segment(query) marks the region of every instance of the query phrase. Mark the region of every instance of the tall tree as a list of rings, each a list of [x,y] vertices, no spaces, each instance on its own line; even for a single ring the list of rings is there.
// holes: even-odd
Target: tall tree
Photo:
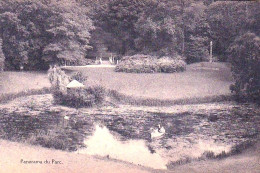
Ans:
[[[109,1],[106,8],[102,13],[99,20],[100,22],[99,26],[103,28],[103,30],[112,34],[118,40],[118,44],[113,47],[121,54],[126,54],[129,50],[134,49],[134,39],[135,39],[137,35],[136,36],[135,26],[134,26],[138,19],[140,14],[143,10],[145,1],[133,0],[134,1],[122,0],[116,0],[112,1]]]
[[[231,2],[219,1],[211,4],[207,11],[208,20],[211,30],[211,35],[214,42],[214,49],[216,54],[224,57],[220,60],[226,61],[228,53],[227,50],[236,38],[238,35],[242,35],[248,31],[254,32],[259,34],[259,24],[260,6],[259,2],[248,1],[246,2]]]
[[[235,84],[230,88],[236,95],[238,100],[242,101],[247,100],[258,102],[260,105],[260,68],[259,70],[260,64],[260,51],[259,53],[260,45],[260,37],[253,33],[249,32],[237,37],[230,47],[229,50],[232,67],[232,70],[235,81]]]
[[[92,21],[88,16],[88,9],[79,5],[79,4],[74,1],[65,0],[61,1],[57,0],[42,0],[38,1],[34,0],[11,0],[4,3],[0,9],[0,34],[3,39],[3,48],[6,59],[6,64],[8,69],[18,69],[23,66],[27,69],[47,69],[49,63],[62,63],[65,61],[70,61],[75,62],[84,59],[87,49],[90,48],[89,43],[90,35],[89,31],[93,29],[93,25]]]
[[[185,22],[185,38],[184,40],[186,44],[186,46],[184,50],[185,56],[188,63],[198,62],[208,60],[209,55],[209,51],[208,50],[209,46],[210,28],[206,18],[206,12],[205,12],[207,8],[202,2],[199,2],[195,3],[191,3],[185,10],[184,18]]]
[[[49,44],[45,47],[43,51],[44,55],[44,60],[49,61],[53,63],[62,63],[65,61],[79,61],[85,58],[86,51],[90,48],[89,43],[90,35],[89,31],[94,29],[92,21],[87,15],[88,9],[81,7],[75,2],[67,1],[68,2],[63,2],[51,4],[56,13],[53,17],[48,19],[47,34],[51,37]]]

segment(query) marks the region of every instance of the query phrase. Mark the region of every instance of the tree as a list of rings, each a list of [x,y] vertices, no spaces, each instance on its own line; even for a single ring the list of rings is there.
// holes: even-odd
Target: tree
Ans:
[[[138,36],[135,40],[135,46],[138,51],[145,53],[154,53],[161,56],[168,55],[170,56],[176,54],[179,46],[177,42],[178,40],[178,36],[180,32],[180,26],[178,22],[175,17],[176,11],[179,10],[174,9],[175,5],[171,2],[165,1],[147,1],[144,9],[140,15],[136,24],[135,25],[135,29]]]
[[[206,12],[205,12],[207,7],[201,2],[196,2],[198,3],[191,3],[190,6],[185,9],[184,19],[186,24],[185,25],[185,40],[186,46],[184,50],[185,54],[186,60],[189,63],[198,62],[208,60],[209,54],[208,48],[210,33],[210,28],[208,23],[206,19]]]
[[[89,45],[90,33],[89,31],[94,29],[92,21],[87,15],[87,9],[79,6],[76,2],[69,1],[65,3],[64,1],[60,3],[56,3],[52,4],[54,9],[56,13],[53,17],[49,19],[48,24],[47,34],[51,37],[49,44],[45,47],[43,51],[44,55],[44,60],[53,63],[58,63],[63,64],[67,61],[77,62],[85,58],[85,54],[87,50],[91,48]]]
[[[93,25],[92,21],[88,16],[88,8],[80,6],[74,1],[65,0],[61,1],[57,0],[42,0],[38,1],[34,0],[12,0],[3,2],[0,7],[0,34],[3,39],[3,48],[6,59],[6,68],[19,70],[21,65],[27,70],[40,70],[47,69],[49,64],[55,63],[58,64],[62,64],[67,61],[77,62],[85,58],[86,50],[90,48],[89,43],[90,35],[89,31],[93,29]]]
[[[230,55],[230,59],[232,66],[232,70],[235,81],[235,84],[231,86],[232,93],[235,93],[236,97],[239,101],[249,100],[257,102],[260,104],[260,68],[259,70],[260,64],[260,51],[259,53],[260,45],[260,37],[253,33],[249,32],[237,37],[233,44],[230,46],[229,51]]]
[[[28,48],[28,43],[25,38],[28,33],[27,33],[26,29],[23,25],[22,27],[21,21],[18,17],[18,15],[12,12],[4,12],[4,13],[0,15],[1,35],[4,41],[3,44],[3,48],[4,52],[9,52],[5,54],[6,60],[6,68],[17,69],[19,69],[20,65],[28,60],[28,55],[26,51],[24,51]]]
[[[118,52],[118,53],[123,55],[130,51],[135,49],[134,46],[134,40],[137,36],[135,28],[135,24],[137,21],[142,10],[143,10],[145,1],[133,0],[134,1],[124,0],[115,0],[113,1],[109,1],[106,7],[99,17],[99,22],[101,23],[96,24],[101,27],[104,31],[112,34],[117,40],[116,45],[111,49],[115,48],[115,50],[111,50]]]
[[[236,38],[237,35],[241,35],[249,31],[254,33],[259,34],[259,26],[260,4],[257,2],[249,1],[245,2],[231,2],[219,1],[211,4],[207,10],[207,19],[209,23],[211,30],[211,36],[213,40],[214,49],[215,54],[223,57],[219,60],[227,61],[228,54],[227,50]]]

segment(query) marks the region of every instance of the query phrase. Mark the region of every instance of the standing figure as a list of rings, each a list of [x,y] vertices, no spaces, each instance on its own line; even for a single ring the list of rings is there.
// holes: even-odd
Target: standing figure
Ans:
[[[99,60],[100,64],[102,64],[102,60],[101,56]]]

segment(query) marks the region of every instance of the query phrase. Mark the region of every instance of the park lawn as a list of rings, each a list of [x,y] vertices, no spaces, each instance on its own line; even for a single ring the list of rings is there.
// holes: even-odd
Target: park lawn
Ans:
[[[146,74],[124,73],[114,72],[114,68],[102,67],[91,68],[89,67],[66,67],[68,75],[71,71],[81,71],[84,75],[89,76],[85,86],[100,85],[107,89],[115,90],[124,95],[136,97],[157,99],[166,100],[184,99],[206,97],[221,95],[226,95],[230,94],[229,86],[232,82],[232,79],[230,69],[226,63],[195,63],[187,66],[187,70],[185,72],[175,73],[162,73]],[[39,89],[50,86],[47,75],[47,72],[2,72],[0,75],[0,94],[15,93],[33,89]]]
[[[0,94],[15,93],[33,89],[40,89],[46,87],[50,87],[50,84],[48,79],[47,72],[34,72],[36,71],[30,72],[11,72],[7,71],[5,72],[1,72],[0,75]]]
[[[75,71],[81,71],[85,75],[89,77],[86,83],[87,86],[100,85],[108,89],[115,90],[122,94],[129,96],[147,98],[167,100],[184,99],[206,97],[221,95],[226,95],[230,94],[229,86],[232,82],[230,67],[224,63],[198,63],[187,66],[187,70],[185,72],[175,73],[165,73],[143,74],[114,72],[114,68],[105,68],[73,67],[65,67],[65,69]]]

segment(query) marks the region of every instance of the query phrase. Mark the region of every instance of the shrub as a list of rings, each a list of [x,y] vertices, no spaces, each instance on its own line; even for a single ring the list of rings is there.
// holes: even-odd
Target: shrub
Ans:
[[[69,84],[70,80],[69,76],[65,74],[65,72],[58,67],[54,66],[54,67],[49,69],[48,74],[49,82],[50,80],[52,90],[56,91],[60,91],[61,92],[66,93],[67,89],[66,86]]]
[[[160,71],[166,73],[181,72],[185,70],[186,69],[186,65],[185,61],[182,60],[178,58],[179,59],[173,59],[169,57],[163,57],[159,59],[157,63],[160,68]]]
[[[66,65],[73,66],[82,66],[95,64],[95,60],[89,59],[78,59],[70,62],[66,62]],[[64,65],[65,65],[65,63],[61,64]]]
[[[173,58],[165,57],[158,59],[158,57],[154,56],[138,54],[139,55],[129,56],[123,57],[121,61],[116,67],[115,71],[118,72],[137,73],[152,73],[159,72],[170,73],[184,71],[186,68],[186,63],[182,60],[180,56],[177,56]]]
[[[57,91],[54,92],[53,95],[55,103],[59,104],[73,107],[77,108],[82,107],[90,107],[94,105],[100,104],[104,101],[105,97],[105,89],[102,88],[102,87],[97,86],[97,87],[82,88],[76,89],[71,89],[65,94],[61,92]]]
[[[137,73],[149,73],[158,72],[159,70],[159,68],[157,64],[156,63],[157,57],[152,56],[148,55],[139,54],[132,56],[126,56],[122,58],[120,62],[116,67],[115,71],[118,72]]]
[[[231,85],[230,89],[235,95],[238,101],[252,101],[256,102],[260,105],[260,69],[259,71],[260,63],[260,55],[259,51],[260,47],[260,38],[253,33],[247,33],[238,37],[234,42],[229,49],[230,56],[230,60],[232,65],[232,70],[233,76],[235,80],[235,84]]]
[[[74,80],[76,80],[82,83],[86,82],[87,80],[87,76],[84,76],[82,72],[78,71],[79,72],[75,72],[71,75],[70,79],[71,77],[71,81]]]
[[[69,82],[75,79],[79,81],[80,82],[85,82],[87,78],[80,72],[76,72],[70,77],[63,71],[58,67],[54,67],[49,70],[49,74],[48,74],[52,87],[52,94],[54,99],[54,103],[73,107],[79,108],[77,107],[82,107],[86,106],[88,107],[92,106],[96,104],[100,104],[104,101],[105,97],[105,89],[101,87],[98,86],[85,88],[71,89],[67,89],[66,87]]]

